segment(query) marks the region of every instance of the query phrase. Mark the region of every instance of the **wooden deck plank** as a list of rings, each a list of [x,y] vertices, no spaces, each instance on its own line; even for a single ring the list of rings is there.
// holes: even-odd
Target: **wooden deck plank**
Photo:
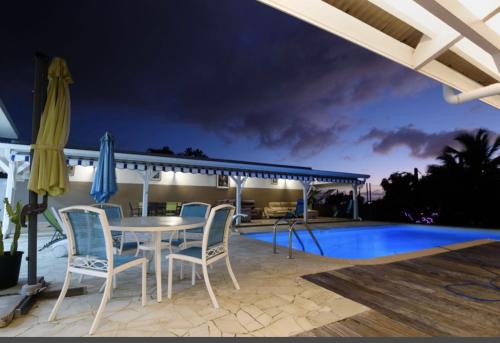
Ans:
[[[304,276],[305,279],[371,308],[371,311],[311,331],[303,335],[322,336],[424,336],[500,336],[500,302],[478,302],[455,295],[444,289],[445,285],[470,281],[486,284],[494,275],[483,268],[484,264],[495,272],[500,272],[500,241],[441,254],[381,265],[355,266],[339,270]],[[500,293],[480,288],[460,290],[482,297],[494,297],[500,299]]]
[[[426,334],[414,328],[393,320],[375,311],[371,310],[337,322],[299,334],[298,336],[305,337],[426,337]]]

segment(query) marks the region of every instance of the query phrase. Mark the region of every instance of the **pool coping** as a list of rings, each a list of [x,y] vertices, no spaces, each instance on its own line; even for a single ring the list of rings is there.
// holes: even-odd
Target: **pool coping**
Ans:
[[[481,239],[465,242],[457,243],[409,252],[390,255],[380,257],[360,259],[351,259],[323,256],[299,250],[293,249],[292,258],[296,257],[305,256],[315,258],[324,261],[347,266],[360,265],[371,265],[391,263],[421,257],[434,255],[450,251],[451,250],[458,250],[466,248],[490,243],[499,241],[492,239]],[[241,234],[240,237],[261,243],[268,246],[272,249],[273,245],[274,244],[248,237],[244,234]],[[277,245],[277,254],[283,254],[288,255],[288,248]]]

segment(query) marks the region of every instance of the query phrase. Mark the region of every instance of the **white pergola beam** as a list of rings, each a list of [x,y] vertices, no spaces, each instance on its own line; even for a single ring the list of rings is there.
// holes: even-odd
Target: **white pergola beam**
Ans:
[[[484,50],[493,55],[500,51],[500,36],[494,30],[487,26],[483,20],[477,17],[465,7],[458,0],[414,0],[420,5],[434,15],[469,39]],[[493,11],[493,15],[491,13],[486,16],[491,18],[499,10],[498,8]]]
[[[320,0],[257,0],[260,2],[282,11],[343,38],[409,68],[414,69],[414,49],[406,45],[346,13]],[[463,92],[482,87],[483,86],[439,62],[433,60],[419,68],[419,72],[433,79]],[[494,96],[480,100],[500,109],[500,96]]]
[[[461,35],[454,33],[445,33],[441,34],[434,38],[429,37],[424,35],[419,43],[415,49],[413,56],[413,65],[414,69],[418,69],[438,57],[461,39]]]
[[[468,39],[464,38],[460,33],[432,15],[425,9],[412,0],[368,0],[379,8],[403,21],[418,30],[424,34],[421,41],[415,50],[413,56],[414,59],[413,64],[414,69],[418,69],[438,57],[448,49],[455,53],[490,76],[500,81],[500,54],[497,59],[473,43]],[[493,17],[494,6],[490,6],[486,11],[482,11],[479,15],[481,20],[486,22]]]

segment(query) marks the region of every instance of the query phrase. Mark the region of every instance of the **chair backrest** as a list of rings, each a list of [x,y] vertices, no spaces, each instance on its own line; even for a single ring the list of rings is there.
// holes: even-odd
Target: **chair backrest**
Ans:
[[[108,271],[113,265],[113,253],[112,238],[107,218],[104,210],[90,206],[71,206],[58,211],[67,230],[68,244],[68,264],[73,267],[96,270],[97,271]]]
[[[108,221],[110,221],[123,218],[123,211],[121,206],[117,204],[107,203],[100,203],[98,204],[92,204],[92,208],[93,207],[99,208],[104,210],[106,215],[108,219]]]
[[[231,221],[235,211],[235,206],[224,204],[214,207],[211,211],[204,229],[202,245],[202,258],[210,259],[211,258],[228,251],[228,244],[229,232]]]
[[[187,203],[183,204],[181,208],[180,215],[182,217],[201,217],[206,218],[209,216],[211,205],[206,203],[198,202],[190,202],[192,203]]]

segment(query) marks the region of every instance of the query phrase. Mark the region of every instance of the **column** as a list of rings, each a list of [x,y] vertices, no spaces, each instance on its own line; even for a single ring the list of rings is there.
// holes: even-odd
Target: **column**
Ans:
[[[303,180],[305,181],[302,181],[303,191],[303,205],[304,207],[303,212],[303,216],[304,222],[306,222],[307,224],[308,218],[308,195],[311,188],[311,181],[307,180]]]
[[[241,194],[244,182],[246,181],[247,177],[237,176],[231,176],[231,179],[235,182],[236,186],[236,197],[235,201],[236,209],[236,215],[240,215],[241,213]],[[236,225],[239,225],[241,222],[241,217],[237,217],[236,220]]]
[[[142,206],[142,216],[144,217],[148,216],[148,209],[149,189],[149,184],[151,177],[151,167],[147,166],[145,171],[141,173],[142,179],[143,177],[143,185]]]
[[[7,174],[8,174],[6,185],[6,189],[5,196],[12,205],[13,200],[14,202],[16,188],[17,168],[17,163],[14,161],[9,161],[8,170]],[[5,205],[3,203],[3,198],[2,200],[2,205],[4,209],[3,214],[2,228],[2,232],[6,237],[10,232],[10,220],[8,215],[5,209]]]
[[[353,219],[355,220],[359,220],[358,203],[358,188],[357,184],[353,183],[352,185],[353,203]]]

